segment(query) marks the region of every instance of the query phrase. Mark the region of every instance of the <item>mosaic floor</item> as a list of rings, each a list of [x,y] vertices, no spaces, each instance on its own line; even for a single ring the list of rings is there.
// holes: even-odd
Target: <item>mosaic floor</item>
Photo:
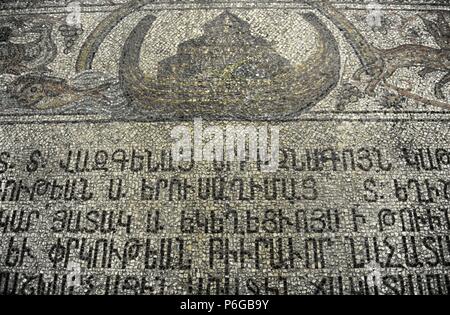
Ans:
[[[450,5],[448,0],[408,1],[249,0],[177,1],[137,0],[64,1],[6,0],[0,1],[0,295],[334,295],[450,295],[450,44]]]

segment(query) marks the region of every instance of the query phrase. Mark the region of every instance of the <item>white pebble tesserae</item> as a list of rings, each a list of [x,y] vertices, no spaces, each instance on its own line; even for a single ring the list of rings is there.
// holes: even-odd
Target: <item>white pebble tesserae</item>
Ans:
[[[97,0],[0,0],[0,295],[159,295],[144,302],[141,312],[159,314],[156,309],[213,313],[217,311],[272,311],[281,315],[289,300],[268,295],[450,295],[450,0]],[[293,297],[295,313],[307,312],[303,302]],[[66,304],[66,308],[91,309],[80,304]],[[37,310],[35,302],[16,304],[14,310],[28,304]],[[108,303],[99,303],[103,314]],[[342,309],[361,309],[346,304]],[[336,313],[338,304],[328,303]],[[59,309],[46,304],[44,310]],[[325,303],[313,307],[322,310]]]

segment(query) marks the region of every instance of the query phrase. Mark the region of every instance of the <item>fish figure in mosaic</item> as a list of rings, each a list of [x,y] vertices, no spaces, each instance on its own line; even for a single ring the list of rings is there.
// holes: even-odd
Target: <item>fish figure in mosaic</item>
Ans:
[[[20,22],[13,23],[0,23],[0,74],[10,74],[19,75],[26,72],[36,71],[47,72],[49,71],[47,67],[50,63],[54,61],[57,55],[57,48],[52,37],[53,23],[51,20],[42,20],[34,22],[31,26],[25,28],[25,30],[16,34]],[[18,36],[18,38],[27,36],[36,37],[32,40],[24,43],[17,43],[12,39]]]
[[[81,72],[91,70],[95,56],[101,45],[114,28],[122,22],[126,17],[135,12],[136,12],[148,3],[153,2],[152,0],[132,0],[110,14],[107,18],[103,19],[89,35],[81,47],[76,64],[76,71]]]
[[[375,96],[375,89],[381,84],[393,76],[396,71],[402,68],[417,67],[421,67],[422,71],[418,74],[425,77],[428,73],[437,72],[445,72],[444,76],[435,86],[435,96],[440,99],[446,99],[443,89],[450,81],[450,28],[449,24],[446,20],[443,13],[439,13],[436,22],[423,18],[422,19],[428,31],[433,37],[436,43],[441,48],[435,48],[422,45],[407,44],[398,46],[390,49],[380,49],[370,44],[353,24],[337,9],[326,0],[310,1],[310,4],[332,21],[350,43],[362,63],[363,67],[356,71],[354,75],[355,79],[360,80],[363,73],[367,73],[371,78],[366,88],[366,95]]]

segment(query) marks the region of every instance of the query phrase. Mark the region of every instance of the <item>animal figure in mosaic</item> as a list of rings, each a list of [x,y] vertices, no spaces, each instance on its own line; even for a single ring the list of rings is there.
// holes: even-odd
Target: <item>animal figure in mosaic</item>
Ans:
[[[102,92],[111,86],[111,82],[106,82],[91,88],[82,88],[72,85],[65,79],[41,73],[30,73],[20,76],[10,84],[8,91],[10,96],[14,99],[22,106],[29,109],[33,109],[42,110],[59,108],[68,104],[83,100],[89,96],[98,98],[103,98]]]
[[[52,37],[53,23],[50,21],[41,21],[35,23],[25,33],[20,35],[35,35],[37,39],[24,43],[16,43],[12,41],[15,31],[11,25],[6,25],[0,26],[0,74],[10,74],[19,75],[26,72],[35,71],[48,72],[47,66],[56,58],[57,52],[57,48]]]
[[[183,118],[195,115],[207,115],[223,118],[230,117],[234,118],[273,119],[295,114],[318,103],[335,87],[339,79],[340,65],[340,56],[337,42],[332,34],[314,13],[301,14],[302,19],[311,26],[316,35],[316,50],[301,64],[293,65],[286,59],[280,56],[266,39],[253,35],[250,29],[250,24],[226,9],[223,13],[204,25],[204,35],[179,44],[177,54],[165,59],[159,63],[157,76],[146,75],[140,66],[141,60],[141,51],[147,34],[151,29],[157,18],[153,15],[148,15],[140,20],[123,45],[119,68],[119,80],[125,95],[129,101],[158,115],[169,115]],[[76,66],[77,73],[92,69],[93,61],[101,44],[117,25],[125,18],[153,1],[149,0],[133,0],[123,5],[104,19],[89,35],[80,52]]]
[[[393,76],[398,69],[412,67],[422,67],[423,69],[419,74],[425,77],[428,73],[437,72],[445,72],[444,76],[435,86],[435,96],[440,99],[445,99],[445,95],[443,89],[450,81],[450,27],[443,14],[440,13],[436,22],[423,18],[422,19],[428,31],[434,38],[440,48],[436,48],[420,45],[408,44],[389,49],[380,49],[371,45],[353,24],[337,9],[326,0],[310,1],[310,4],[333,22],[352,46],[363,66],[354,75],[355,79],[360,80],[363,73],[368,74],[371,78],[366,88],[366,94],[374,96],[376,88],[383,82]]]

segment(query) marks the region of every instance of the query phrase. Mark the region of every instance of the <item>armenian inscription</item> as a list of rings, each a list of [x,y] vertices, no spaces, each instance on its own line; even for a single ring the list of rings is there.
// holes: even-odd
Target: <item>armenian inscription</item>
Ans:
[[[292,294],[441,295],[450,294],[450,71],[450,7],[446,1],[385,1],[378,3],[330,1],[228,1],[154,1],[150,0],[75,2],[57,1],[3,1],[0,8],[0,295],[28,294],[51,295],[159,295],[172,294],[253,295]]]

